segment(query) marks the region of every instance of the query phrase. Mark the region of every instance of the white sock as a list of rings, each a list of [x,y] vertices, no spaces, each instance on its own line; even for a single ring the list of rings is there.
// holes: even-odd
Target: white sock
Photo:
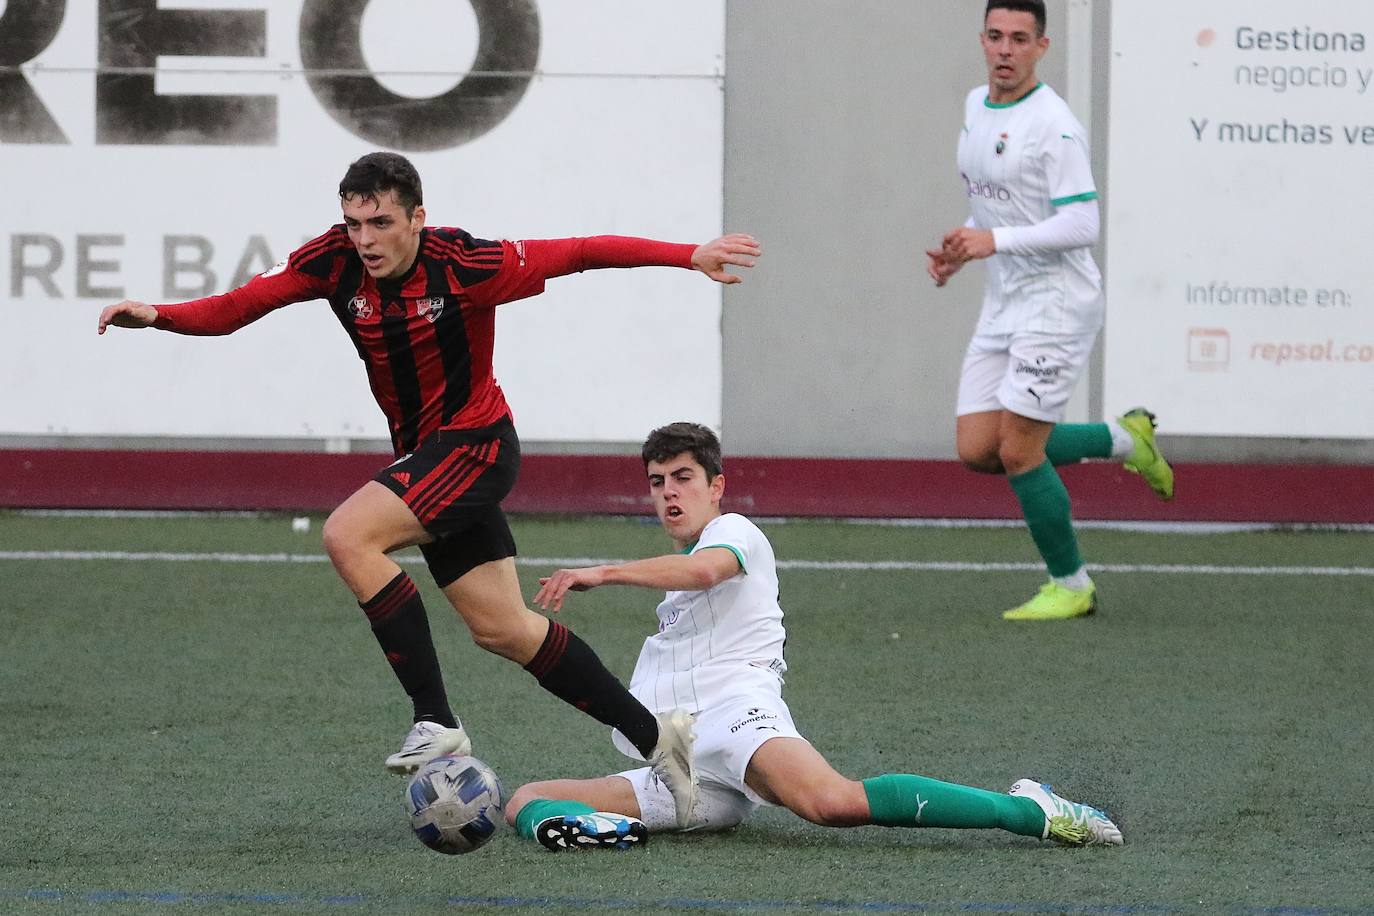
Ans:
[[[1062,587],[1075,591],[1086,591],[1093,587],[1093,583],[1084,565],[1074,573],[1068,576],[1052,577],[1053,581]]]
[[[1134,453],[1135,441],[1130,432],[1114,419],[1107,423],[1112,439],[1112,457],[1119,459],[1129,458]]]

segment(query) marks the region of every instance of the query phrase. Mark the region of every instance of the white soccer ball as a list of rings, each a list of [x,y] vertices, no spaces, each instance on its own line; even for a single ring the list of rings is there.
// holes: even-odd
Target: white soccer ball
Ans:
[[[495,774],[485,763],[471,756],[444,755],[428,762],[413,775],[406,788],[406,808],[412,829],[419,840],[430,848],[445,854],[461,854],[474,851],[487,843],[495,833],[503,819],[501,787]]]

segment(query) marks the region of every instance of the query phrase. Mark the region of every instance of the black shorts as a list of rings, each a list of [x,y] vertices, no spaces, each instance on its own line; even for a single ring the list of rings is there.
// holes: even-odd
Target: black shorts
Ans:
[[[509,416],[487,427],[469,430],[440,430],[423,440],[415,451],[383,469],[373,478],[399,496],[435,540],[420,547],[436,584],[442,589],[482,563],[516,556],[516,547],[500,503],[515,484],[520,462],[519,440]]]

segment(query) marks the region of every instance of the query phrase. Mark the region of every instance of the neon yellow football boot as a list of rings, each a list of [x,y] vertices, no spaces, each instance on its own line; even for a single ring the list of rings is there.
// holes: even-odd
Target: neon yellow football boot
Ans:
[[[1063,620],[1094,613],[1097,608],[1095,585],[1083,591],[1071,590],[1052,581],[1042,586],[1036,596],[1029,601],[1015,608],[1005,611],[1002,616],[1008,620]]]
[[[1134,452],[1124,463],[1125,470],[1141,475],[1154,492],[1163,500],[1171,500],[1174,494],[1174,471],[1164,458],[1155,439],[1156,416],[1143,407],[1136,407],[1117,418],[1116,422],[1129,432],[1134,442]]]

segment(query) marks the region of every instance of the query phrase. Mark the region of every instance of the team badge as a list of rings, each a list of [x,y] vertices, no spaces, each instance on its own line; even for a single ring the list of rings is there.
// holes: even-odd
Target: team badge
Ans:
[[[444,300],[441,296],[416,300],[416,305],[417,313],[427,319],[430,323],[434,323],[438,319],[444,308]]]
[[[373,313],[373,309],[371,305],[364,296],[357,296],[350,300],[348,307],[349,312],[356,318],[361,320],[365,320],[372,317]]]
[[[1007,145],[1008,133],[1002,133],[998,142],[995,148],[995,154],[1000,156],[1004,153]]]

